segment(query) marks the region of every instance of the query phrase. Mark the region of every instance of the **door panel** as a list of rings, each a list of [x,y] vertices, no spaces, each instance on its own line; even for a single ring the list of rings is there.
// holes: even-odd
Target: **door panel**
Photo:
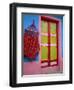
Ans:
[[[56,36],[54,37],[55,36],[50,36],[50,44],[57,44],[57,40]]]
[[[50,46],[50,61],[53,61],[57,59],[57,50],[56,46]]]
[[[48,23],[45,21],[41,21],[41,33],[48,33]]]
[[[47,60],[48,60],[48,47],[41,46],[41,59],[42,61]]]
[[[56,23],[51,23],[50,21],[50,34],[56,34]]]
[[[41,43],[44,44],[48,44],[48,36],[46,36],[42,35],[41,38]]]

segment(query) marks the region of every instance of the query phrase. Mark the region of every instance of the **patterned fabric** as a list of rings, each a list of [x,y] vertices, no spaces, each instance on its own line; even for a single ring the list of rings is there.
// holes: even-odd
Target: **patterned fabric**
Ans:
[[[27,29],[26,32],[24,34],[24,56],[25,56],[31,59],[35,59],[35,58],[39,51],[39,46],[38,35],[38,31],[34,31],[33,28],[33,24],[31,29],[30,27],[28,31]]]

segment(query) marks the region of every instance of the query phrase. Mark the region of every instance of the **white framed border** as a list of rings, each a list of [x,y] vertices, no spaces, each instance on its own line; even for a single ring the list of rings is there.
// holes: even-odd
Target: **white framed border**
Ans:
[[[16,81],[17,79],[17,83],[24,83],[39,82],[44,82],[49,81],[47,82],[58,81],[62,81],[69,80],[69,36],[70,38],[69,33],[69,19],[70,21],[69,16],[69,10],[64,10],[56,9],[58,10],[54,9],[46,9],[38,8],[40,9],[36,8],[32,8],[26,7],[25,8],[21,7],[17,7],[17,20],[16,18],[17,22],[17,52],[16,50],[17,54],[16,52],[17,58],[17,63],[16,61],[17,65],[16,72],[17,70],[16,74],[17,78]],[[22,77],[21,74],[22,70],[21,72],[22,68],[21,70],[22,67],[21,64],[22,66],[21,61],[21,55],[22,57],[21,53],[22,55],[21,50],[21,36],[22,38],[21,34],[22,36],[21,31],[22,33],[21,26],[22,28],[21,24],[22,26],[21,22],[22,24],[21,19],[21,13],[43,13],[43,11],[46,15],[47,13],[50,14],[64,14],[63,21],[63,39],[64,37],[63,42],[63,54],[64,52],[63,56],[64,54],[63,59],[63,66],[64,70],[63,68],[63,74],[50,74],[44,75],[40,74],[42,75],[37,75],[29,76],[29,77],[25,75],[25,76]]]

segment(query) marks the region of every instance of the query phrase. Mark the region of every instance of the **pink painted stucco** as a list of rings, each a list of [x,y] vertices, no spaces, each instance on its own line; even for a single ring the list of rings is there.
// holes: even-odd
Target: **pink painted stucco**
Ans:
[[[62,72],[62,68],[61,69],[60,65],[62,66],[62,58],[60,58],[60,64],[59,66],[53,66],[49,67],[41,68],[41,63],[36,62],[32,62],[26,63],[23,62],[23,75],[27,75],[40,74],[44,74],[57,73],[61,73]]]

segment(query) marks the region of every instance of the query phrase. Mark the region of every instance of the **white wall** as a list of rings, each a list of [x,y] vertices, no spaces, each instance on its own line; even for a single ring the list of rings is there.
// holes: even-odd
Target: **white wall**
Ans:
[[[17,2],[36,3],[49,4],[53,5],[51,4],[58,5],[69,5],[74,6],[74,0],[0,0],[0,90],[7,90],[5,89],[10,90],[14,88],[10,88],[8,85],[9,81],[9,3],[11,3],[15,1]],[[24,89],[29,90],[33,90],[37,89],[35,90],[41,89],[46,90],[44,89],[50,90],[48,89],[53,90],[60,90],[58,89],[65,90],[63,89],[70,90],[68,89],[73,90],[74,86],[74,84],[72,85],[67,85],[69,84],[65,85],[58,85],[44,86],[32,87],[18,88],[15,89],[19,89],[24,90]],[[74,10],[74,7],[73,8]]]

